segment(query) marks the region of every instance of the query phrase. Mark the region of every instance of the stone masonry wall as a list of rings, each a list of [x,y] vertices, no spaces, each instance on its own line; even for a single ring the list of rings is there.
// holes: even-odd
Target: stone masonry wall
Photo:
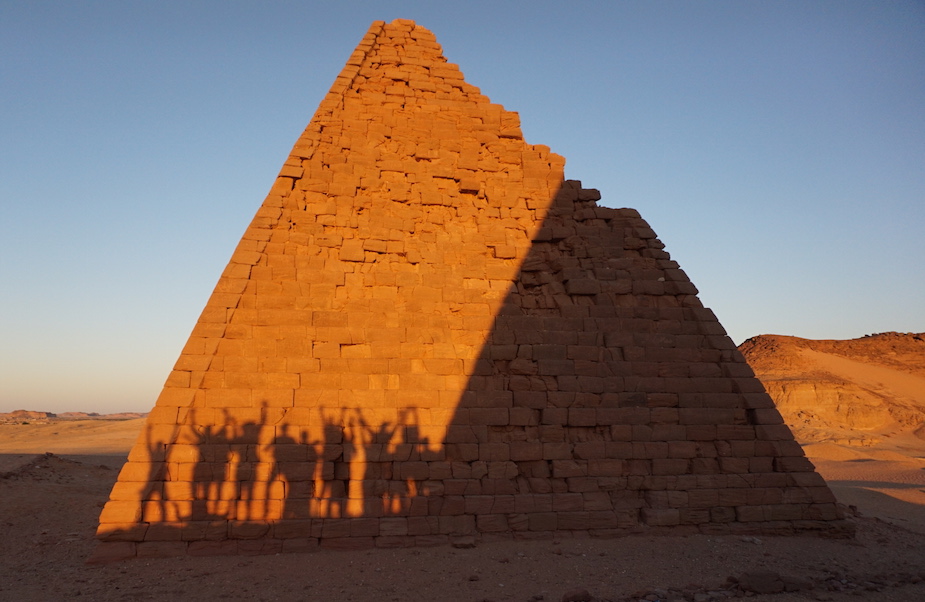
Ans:
[[[409,21],[374,22],[297,143],[217,284],[120,475],[100,518],[98,558],[173,554],[269,553],[336,547],[427,545],[450,541],[585,533],[611,535],[647,530],[738,532],[840,531],[844,527],[829,490],[804,456],[768,397],[713,315],[697,301],[696,290],[635,210],[598,207],[599,192],[563,179],[564,160],[543,146],[524,143],[517,115],[491,102],[443,57],[433,34]]]

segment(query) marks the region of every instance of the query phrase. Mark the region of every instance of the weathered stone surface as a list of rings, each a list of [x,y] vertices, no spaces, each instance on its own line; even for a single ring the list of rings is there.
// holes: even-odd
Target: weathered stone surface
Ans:
[[[188,341],[101,515],[100,536],[115,545],[143,542],[151,555],[184,548],[188,554],[252,554],[320,548],[355,549],[545,536],[559,533],[708,532],[835,530],[839,511],[790,434],[711,311],[702,308],[692,289],[667,285],[687,280],[636,210],[598,207],[599,192],[563,177],[564,159],[522,139],[517,115],[483,97],[441,53],[430,33],[408,21],[373,24],[299,140],[228,264]]]

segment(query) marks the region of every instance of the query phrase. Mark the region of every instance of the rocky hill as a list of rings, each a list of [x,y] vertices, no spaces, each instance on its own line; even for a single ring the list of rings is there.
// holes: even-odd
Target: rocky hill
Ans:
[[[49,412],[25,410],[18,410],[8,413],[0,413],[0,424],[22,425],[35,424],[43,424],[67,421],[75,421],[98,420],[103,421],[130,420],[146,416],[148,413],[129,412],[106,414],[79,412],[66,412],[57,414]]]
[[[17,410],[7,413],[0,413],[0,424],[17,424],[46,423],[57,415],[53,413],[41,411]]]
[[[812,340],[780,335],[761,335],[743,342],[739,348],[772,397],[798,439],[804,442],[832,441],[857,445],[873,445],[884,436],[903,431],[913,432],[925,439],[925,333],[903,333],[887,332],[850,340]]]

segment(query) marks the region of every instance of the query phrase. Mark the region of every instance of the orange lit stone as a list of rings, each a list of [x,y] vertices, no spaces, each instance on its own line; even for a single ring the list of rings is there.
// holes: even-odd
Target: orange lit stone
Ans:
[[[410,21],[374,22],[297,142],[217,284],[100,516],[101,558],[172,554],[248,554],[444,543],[455,537],[493,537],[570,531],[614,535],[640,527],[699,529],[711,533],[791,529],[846,533],[833,497],[806,458],[794,451],[792,435],[711,311],[702,308],[689,281],[636,210],[599,207],[600,192],[563,177],[564,159],[523,139],[518,115],[488,101],[443,56],[431,33]]]

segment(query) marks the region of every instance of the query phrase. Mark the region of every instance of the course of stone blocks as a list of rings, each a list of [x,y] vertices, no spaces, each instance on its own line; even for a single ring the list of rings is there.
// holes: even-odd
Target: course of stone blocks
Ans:
[[[98,557],[192,554],[271,553],[328,548],[400,546],[575,535],[611,536],[638,532],[733,533],[846,532],[833,497],[712,312],[702,307],[691,282],[635,210],[598,207],[599,192],[563,178],[564,160],[546,147],[524,143],[517,114],[492,103],[443,57],[433,34],[409,21],[374,22],[298,141],[224,271],[170,376],[100,516]]]

